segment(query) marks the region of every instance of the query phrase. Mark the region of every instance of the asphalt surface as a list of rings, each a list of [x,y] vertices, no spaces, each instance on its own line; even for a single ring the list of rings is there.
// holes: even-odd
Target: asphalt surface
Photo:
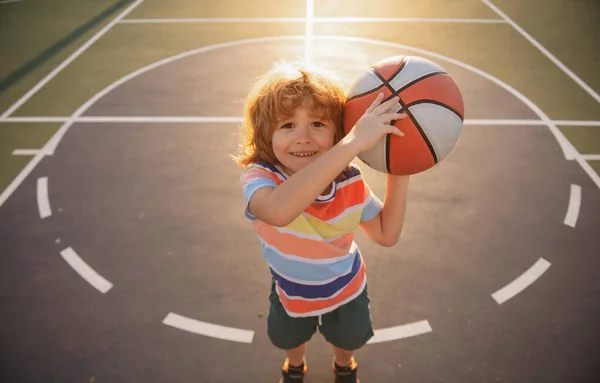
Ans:
[[[252,228],[243,215],[244,202],[239,186],[239,169],[228,156],[236,150],[236,123],[183,123],[88,123],[72,125],[53,156],[45,158],[0,210],[0,272],[0,343],[3,352],[1,382],[276,382],[283,354],[271,346],[265,332],[270,277]],[[356,238],[366,260],[375,329],[427,320],[434,331],[419,336],[366,346],[356,354],[363,382],[599,382],[600,264],[599,260],[600,192],[576,163],[565,160],[553,135],[543,126],[468,126],[450,156],[436,167],[412,178],[406,224],[399,244],[392,248],[380,248],[358,232]],[[193,55],[141,74],[101,98],[84,114],[96,116],[238,116],[247,87],[276,58],[302,56],[302,42],[276,42],[227,48]],[[460,67],[440,62],[459,83],[465,99],[467,119],[537,118],[521,101],[496,85]],[[161,323],[170,312],[211,323],[255,331],[252,344],[238,343],[185,332]],[[542,257],[552,265],[533,285],[500,306],[490,295],[518,277]],[[331,381],[331,352],[319,334],[309,346],[307,383]],[[61,257],[60,251],[69,247],[115,286],[104,295],[85,282]],[[370,47],[366,57],[352,58],[350,44],[340,51],[351,69],[387,56],[409,52],[385,47]],[[575,229],[564,224],[571,183],[582,187],[582,206]],[[41,220],[36,205],[36,178],[48,177],[52,217]],[[385,177],[361,165],[370,186],[383,199]],[[333,67],[331,46],[316,46],[316,61]],[[243,71],[238,57],[244,57]]]

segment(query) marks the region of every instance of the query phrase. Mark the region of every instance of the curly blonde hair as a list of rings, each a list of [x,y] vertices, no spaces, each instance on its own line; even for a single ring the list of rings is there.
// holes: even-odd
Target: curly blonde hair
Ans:
[[[247,96],[244,112],[244,120],[241,128],[239,154],[233,157],[238,164],[244,167],[254,162],[263,161],[275,165],[280,164],[273,152],[271,142],[274,131],[278,122],[293,115],[295,109],[301,106],[307,106],[315,116],[325,120],[332,120],[336,128],[334,143],[339,142],[345,135],[343,127],[343,109],[346,99],[346,95],[343,88],[334,78],[332,74],[325,74],[322,70],[314,68],[308,68],[299,64],[292,64],[281,62],[257,80]]]

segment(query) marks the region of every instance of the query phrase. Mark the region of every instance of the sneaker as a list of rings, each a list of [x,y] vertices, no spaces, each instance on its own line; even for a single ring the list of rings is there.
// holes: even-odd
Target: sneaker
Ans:
[[[282,376],[279,383],[303,383],[303,379],[305,374],[307,370],[307,366],[306,362],[303,362],[303,366],[299,367],[290,366],[288,357],[286,359],[282,368]]]
[[[356,363],[354,358],[352,358],[349,366],[343,367],[338,367],[334,361],[333,368],[335,375],[335,383],[360,383],[357,372],[357,368],[358,364]]]

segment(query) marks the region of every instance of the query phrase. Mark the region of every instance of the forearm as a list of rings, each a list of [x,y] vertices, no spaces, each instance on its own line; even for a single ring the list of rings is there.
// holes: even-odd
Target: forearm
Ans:
[[[273,209],[277,212],[278,220],[281,224],[286,224],[290,222],[302,213],[331,183],[348,165],[355,157],[358,152],[355,146],[348,140],[342,140],[314,161],[308,164],[272,191],[269,197],[270,203]]]
[[[409,181],[410,176],[400,176],[386,175],[386,191],[381,216],[381,226],[382,242],[387,245],[391,246],[397,243],[399,237],[403,227],[406,211]]]

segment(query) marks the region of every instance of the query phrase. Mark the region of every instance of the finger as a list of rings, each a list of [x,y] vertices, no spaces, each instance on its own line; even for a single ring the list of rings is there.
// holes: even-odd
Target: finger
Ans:
[[[398,96],[394,96],[377,107],[374,111],[374,113],[381,114],[387,112],[398,102],[399,98]]]
[[[381,115],[378,117],[382,118],[382,122],[390,122],[390,121],[403,119],[407,117],[407,114],[405,113],[385,113]]]
[[[366,113],[372,112],[378,105],[380,105],[382,98],[383,100],[384,94],[382,91],[381,93],[379,93],[371,105],[367,108]]]
[[[404,133],[400,130],[394,126],[392,125],[391,124],[389,130],[388,128],[388,133],[396,135],[400,137],[403,137],[404,135]]]

